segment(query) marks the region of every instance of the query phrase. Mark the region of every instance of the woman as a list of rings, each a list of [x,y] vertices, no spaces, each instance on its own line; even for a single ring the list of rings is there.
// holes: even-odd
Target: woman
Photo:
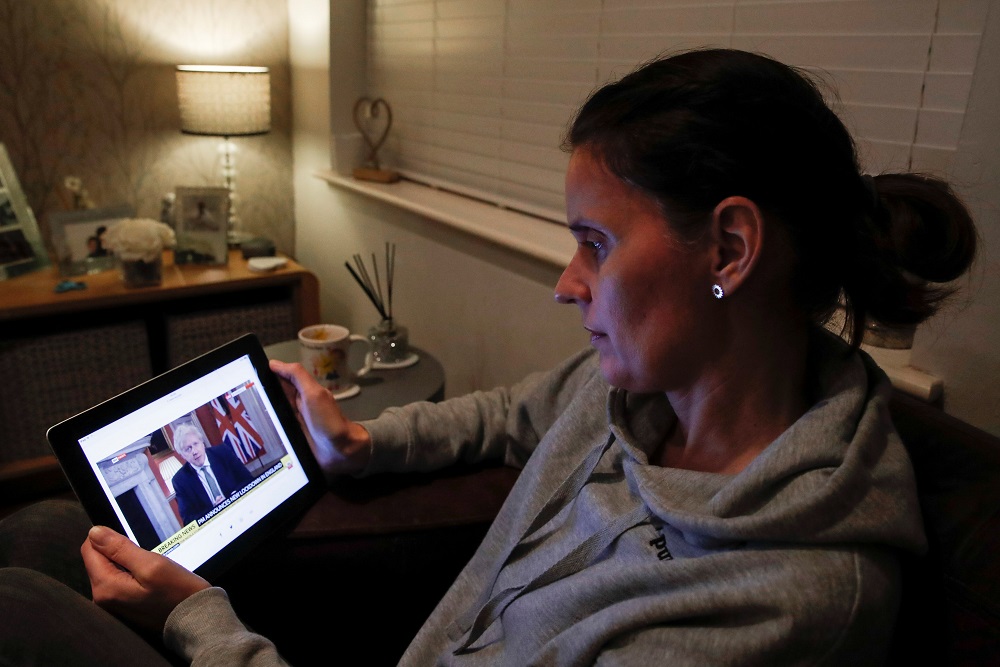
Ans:
[[[592,348],[510,388],[391,410],[369,423],[348,422],[332,399],[296,364],[271,363],[286,382],[318,461],[329,474],[434,469],[460,460],[500,459],[524,469],[484,542],[413,641],[401,664],[510,665],[545,664],[878,664],[886,653],[899,594],[897,554],[925,548],[912,471],[887,414],[888,379],[856,346],[869,319],[892,325],[923,321],[943,295],[924,283],[951,281],[969,268],[977,239],[968,213],[943,181],[911,175],[862,176],[850,136],[803,74],[762,56],[731,50],[704,50],[659,59],[596,92],[581,108],[566,138],[571,157],[566,179],[568,221],[579,248],[556,286],[556,300],[579,307]],[[245,631],[220,590],[104,528],[94,528],[82,548],[97,603],[127,620],[148,619],[178,653],[196,663],[280,660],[269,641]],[[822,329],[841,299],[846,311],[850,346]]]

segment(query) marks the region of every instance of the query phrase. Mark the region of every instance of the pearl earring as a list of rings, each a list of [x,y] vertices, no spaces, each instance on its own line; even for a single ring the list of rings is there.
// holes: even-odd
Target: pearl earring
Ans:
[[[716,299],[722,299],[725,294],[723,288],[718,284],[713,284],[712,288],[712,292]]]

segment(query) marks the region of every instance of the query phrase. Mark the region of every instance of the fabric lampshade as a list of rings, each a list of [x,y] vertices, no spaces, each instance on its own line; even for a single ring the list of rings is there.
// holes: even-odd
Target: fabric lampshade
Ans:
[[[238,136],[264,134],[270,132],[270,89],[269,70],[265,67],[182,65],[177,67],[178,96],[182,133],[221,136]]]

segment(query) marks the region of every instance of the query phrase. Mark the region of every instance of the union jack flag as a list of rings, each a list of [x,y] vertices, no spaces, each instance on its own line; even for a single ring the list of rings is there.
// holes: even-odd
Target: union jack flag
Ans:
[[[213,412],[222,440],[230,445],[244,464],[260,456],[264,451],[262,439],[238,395],[228,393],[211,401]]]

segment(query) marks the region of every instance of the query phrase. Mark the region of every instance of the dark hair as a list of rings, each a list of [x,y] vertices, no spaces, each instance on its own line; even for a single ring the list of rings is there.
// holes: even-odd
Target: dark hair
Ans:
[[[971,266],[978,239],[970,214],[946,182],[928,175],[904,174],[861,175],[854,141],[809,74],[762,55],[730,49],[705,49],[655,59],[617,81],[601,87],[580,107],[563,145],[567,150],[586,145],[615,176],[654,197],[679,234],[688,239],[698,237],[716,204],[728,196],[741,195],[753,200],[769,219],[780,220],[788,229],[797,254],[794,289],[799,305],[815,322],[826,323],[842,300],[846,311],[845,329],[853,346],[859,345],[867,322],[896,326],[916,324],[928,318],[951,291],[941,284],[959,277]]]

